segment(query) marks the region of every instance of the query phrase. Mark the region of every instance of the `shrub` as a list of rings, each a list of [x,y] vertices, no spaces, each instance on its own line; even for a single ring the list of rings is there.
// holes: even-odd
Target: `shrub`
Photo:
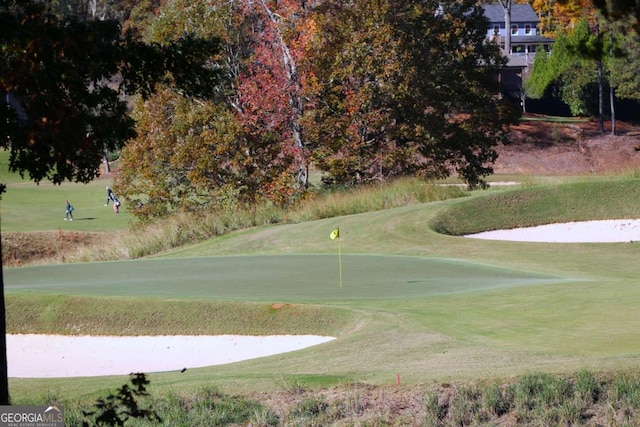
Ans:
[[[475,385],[471,385],[467,386],[463,386],[457,389],[456,394],[452,400],[450,410],[450,414],[451,420],[454,425],[470,425],[474,421],[479,421],[481,405],[479,404],[480,393]]]

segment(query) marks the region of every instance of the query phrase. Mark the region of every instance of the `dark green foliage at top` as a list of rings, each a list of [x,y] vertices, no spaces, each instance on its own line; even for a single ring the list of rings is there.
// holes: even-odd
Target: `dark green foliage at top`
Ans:
[[[130,34],[123,34],[117,21],[82,21],[74,16],[60,17],[49,14],[42,3],[27,1],[19,4],[4,2],[0,7],[0,91],[5,101],[0,105],[0,146],[11,151],[9,169],[36,181],[49,180],[58,184],[66,180],[86,183],[98,176],[100,163],[105,152],[119,149],[134,133],[134,122],[128,115],[125,93],[138,93],[148,97],[155,89],[156,82],[165,81],[189,95],[207,94],[216,82],[217,73],[208,66],[207,59],[218,49],[216,40],[202,40],[186,35],[169,45],[147,45],[137,40]]]
[[[609,19],[614,20],[626,20],[632,18],[633,26],[636,32],[640,33],[640,2],[637,0],[594,0],[593,3],[596,8],[605,16]]]

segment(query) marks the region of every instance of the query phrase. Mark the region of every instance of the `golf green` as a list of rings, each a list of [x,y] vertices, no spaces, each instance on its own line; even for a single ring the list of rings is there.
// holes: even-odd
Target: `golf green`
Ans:
[[[71,295],[140,296],[187,299],[196,298],[200,299],[314,301],[345,299],[406,298],[479,291],[498,288],[564,282],[567,278],[519,271],[455,260],[423,257],[368,255],[351,255],[304,254],[295,255],[231,256],[167,259],[150,259],[131,261],[52,265],[4,269],[6,294],[25,293],[38,293]]]

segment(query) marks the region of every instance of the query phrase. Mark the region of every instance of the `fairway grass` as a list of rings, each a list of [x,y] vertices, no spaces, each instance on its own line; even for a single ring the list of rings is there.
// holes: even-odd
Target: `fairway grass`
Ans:
[[[87,184],[64,183],[60,185],[44,182],[38,185],[33,183],[10,184],[6,192],[0,201],[0,211],[3,232],[18,231],[22,232],[37,231],[59,231],[106,232],[127,229],[132,218],[131,212],[125,207],[116,215],[111,206],[104,206],[106,199],[106,186],[110,184],[110,180],[98,180]],[[69,200],[75,209],[73,213],[74,221],[65,221],[65,200]]]
[[[638,181],[602,181],[604,187],[576,184],[474,193],[471,197],[294,224],[278,225],[244,230],[138,261],[77,264],[6,269],[7,307],[10,331],[126,334],[172,332],[200,334],[214,330],[224,333],[269,334],[283,331],[334,336],[338,339],[317,348],[222,366],[189,370],[183,374],[155,373],[150,376],[153,391],[170,389],[185,390],[213,383],[230,393],[280,389],[295,383],[315,387],[357,382],[393,385],[398,374],[404,384],[431,384],[441,381],[505,378],[533,371],[568,373],[582,368],[607,372],[637,366],[640,358],[640,327],[637,261],[640,256],[640,243],[576,244],[481,241],[455,236],[476,218],[496,226],[515,225],[529,213],[550,212],[557,201],[571,200],[574,210],[560,212],[567,204],[558,207],[554,219],[598,219],[605,214],[614,217],[628,209]],[[14,397],[62,390],[70,396],[93,396],[98,390],[123,384],[125,377],[95,379],[10,380]],[[431,227],[444,216],[451,220],[445,224],[454,235],[437,234]],[[340,241],[330,241],[329,232],[340,226]],[[517,202],[525,201],[527,209],[515,216]],[[342,288],[339,279],[339,256],[342,261]],[[604,208],[597,195],[606,195]]]

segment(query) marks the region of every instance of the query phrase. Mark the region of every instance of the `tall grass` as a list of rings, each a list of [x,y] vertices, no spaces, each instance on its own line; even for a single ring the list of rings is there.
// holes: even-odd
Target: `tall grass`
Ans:
[[[393,208],[403,206],[412,205],[465,196],[469,193],[460,187],[439,185],[416,178],[402,178],[384,184],[361,187],[339,192],[333,192],[311,197],[295,210],[289,213],[289,220],[295,222],[301,222]]]
[[[634,399],[628,400],[629,396],[637,395],[640,389],[636,373],[615,374],[611,377],[598,380],[591,372],[581,371],[568,377],[532,373],[501,383],[473,383],[457,385],[429,386],[401,395],[401,390],[365,388],[346,385],[339,389],[330,389],[314,394],[303,391],[287,391],[276,401],[260,401],[254,397],[236,396],[223,393],[214,386],[207,386],[194,392],[153,394],[141,402],[142,406],[152,408],[164,420],[164,425],[182,426],[229,425],[275,426],[295,425],[314,426],[333,425],[337,426],[358,425],[366,426],[419,425],[438,427],[443,426],[501,425],[526,426],[591,426],[595,425],[636,426],[640,409]],[[54,402],[65,404],[67,425],[78,425],[76,421],[82,419],[81,404],[77,402],[58,402],[59,396],[49,396]],[[582,400],[584,390],[591,396],[594,389],[599,390],[597,400]],[[149,422],[140,421],[127,424],[133,426],[148,426]],[[416,408],[412,413],[406,410],[416,404]],[[422,394],[422,406],[419,398]]]
[[[566,377],[542,373],[531,373],[503,383],[495,382],[484,384],[463,384],[456,387],[448,385],[436,391],[426,392],[424,399],[424,419],[421,425],[432,426],[500,425],[546,426],[590,426],[595,425],[638,426],[640,381],[637,372],[621,372],[599,379],[593,372],[582,370],[573,375]]]
[[[143,408],[150,408],[162,419],[162,425],[180,427],[193,427],[226,426],[232,425],[243,426],[248,425],[260,427],[275,426],[279,425],[279,419],[273,410],[257,400],[228,395],[221,392],[214,386],[208,386],[187,394],[172,392],[165,393],[139,398],[136,404]],[[80,426],[84,421],[90,425],[96,425],[95,415],[88,416],[84,413],[90,409],[90,402],[62,402],[65,410],[65,421],[67,426]],[[127,426],[137,427],[158,426],[158,421],[131,418],[125,422]],[[57,402],[57,399],[47,402]]]
[[[355,384],[344,384],[335,389],[326,389],[315,394],[305,390],[283,390],[278,397],[266,399],[264,395],[238,396],[224,392],[214,385],[205,386],[192,391],[156,391],[149,387],[150,395],[140,399],[139,406],[151,409],[161,417],[165,426],[198,426],[233,425],[252,426],[377,426],[416,425],[437,427],[460,426],[598,426],[639,426],[640,412],[640,383],[637,372],[627,371],[597,378],[592,372],[584,370],[565,377],[547,374],[531,373],[502,382],[434,385],[410,390],[392,387],[381,389]],[[94,397],[86,397],[81,400],[66,400],[63,393],[47,391],[46,395],[30,395],[12,403],[16,405],[41,405],[43,401],[64,406],[66,426],[78,426],[90,418],[82,413],[93,408]],[[148,421],[132,420],[125,425],[144,427],[154,425]],[[586,396],[598,396],[596,400],[582,399]],[[409,411],[414,404],[415,410]]]

